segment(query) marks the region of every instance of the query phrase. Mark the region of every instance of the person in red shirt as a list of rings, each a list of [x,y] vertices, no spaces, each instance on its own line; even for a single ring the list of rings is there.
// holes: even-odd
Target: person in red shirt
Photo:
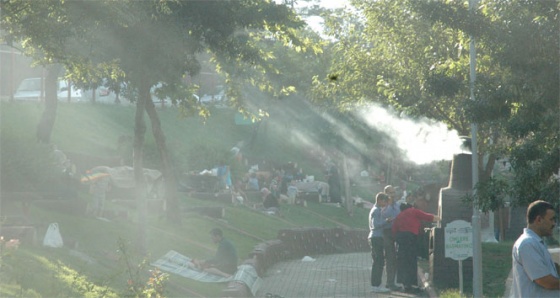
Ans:
[[[392,232],[395,238],[397,245],[397,282],[402,283],[404,287],[405,292],[410,293],[417,293],[421,291],[418,286],[417,269],[418,271],[417,259],[418,243],[417,238],[423,221],[430,222],[428,221],[436,222],[440,220],[439,216],[434,215],[413,207],[409,204],[403,203],[401,206],[401,211],[395,219],[392,226]]]

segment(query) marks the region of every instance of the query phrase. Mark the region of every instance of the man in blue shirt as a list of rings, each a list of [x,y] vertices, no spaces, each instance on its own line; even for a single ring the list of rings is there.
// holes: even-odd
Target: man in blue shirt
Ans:
[[[396,256],[395,241],[392,232],[392,222],[400,212],[400,205],[396,201],[396,191],[392,185],[388,185],[384,188],[384,192],[389,198],[388,204],[383,208],[382,213],[383,216],[388,223],[384,229],[383,234],[385,256],[387,279],[387,288],[394,290],[400,290],[401,288],[395,284],[396,268]]]
[[[384,193],[381,192],[376,195],[376,201],[369,214],[369,226],[370,232],[368,238],[370,244],[372,260],[371,279],[372,292],[381,293],[390,292],[390,290],[381,286],[383,268],[385,264],[385,260],[383,244],[383,230],[389,224],[382,215],[382,210],[388,203],[389,197]]]
[[[552,235],[556,222],[556,213],[552,204],[542,200],[538,200],[530,204],[527,211],[527,219],[528,225],[515,243],[512,250],[512,277],[513,279],[510,297],[560,297],[560,289],[559,268],[558,264],[554,263],[550,254],[543,240],[543,237]]]

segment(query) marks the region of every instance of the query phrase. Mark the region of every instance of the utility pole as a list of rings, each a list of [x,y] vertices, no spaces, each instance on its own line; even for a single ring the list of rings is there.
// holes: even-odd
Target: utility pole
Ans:
[[[473,297],[478,298],[483,297],[482,284],[482,260],[481,237],[480,211],[479,211],[476,200],[473,203],[472,227],[473,239]],[[479,180],[478,171],[478,160],[477,137],[477,124],[473,122],[471,126],[472,156],[472,174],[473,196],[476,197],[476,186]],[[475,39],[471,32],[470,39],[470,98],[473,102],[475,99],[474,92],[476,77],[476,56]],[[476,7],[478,0],[469,0],[469,9],[471,21],[474,23],[473,17],[475,13]]]

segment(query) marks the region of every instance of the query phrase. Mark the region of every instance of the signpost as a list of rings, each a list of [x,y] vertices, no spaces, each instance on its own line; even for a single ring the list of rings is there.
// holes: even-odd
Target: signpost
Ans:
[[[460,293],[463,294],[463,278],[462,261],[473,256],[472,227],[470,223],[462,220],[456,220],[447,224],[445,228],[444,240],[445,246],[445,256],[459,262],[459,273]]]

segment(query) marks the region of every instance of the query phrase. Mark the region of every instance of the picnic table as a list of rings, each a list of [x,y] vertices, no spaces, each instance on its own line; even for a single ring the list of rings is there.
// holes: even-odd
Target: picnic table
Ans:
[[[185,174],[180,181],[180,190],[186,191],[205,192],[216,192],[219,188],[219,179],[217,176],[209,175],[189,174]]]
[[[329,193],[329,187],[328,183],[321,181],[307,181],[303,180],[305,181],[297,181],[296,180],[295,185],[297,188],[299,193],[317,193],[319,196],[320,200],[325,199],[328,197]]]

